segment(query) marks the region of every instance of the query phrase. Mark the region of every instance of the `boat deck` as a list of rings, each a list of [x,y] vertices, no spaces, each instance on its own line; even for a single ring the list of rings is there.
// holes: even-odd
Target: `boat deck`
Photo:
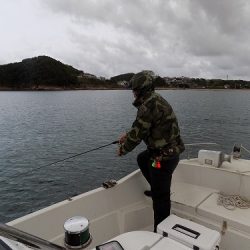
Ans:
[[[69,218],[77,215],[87,217],[90,222],[90,231],[93,237],[93,241],[88,249],[92,249],[96,245],[100,244],[121,234],[131,231],[145,230],[152,231],[153,227],[153,221],[152,200],[144,195],[143,191],[149,188],[140,171],[138,170],[118,181],[118,183],[115,187],[108,189],[99,188],[90,192],[83,194],[41,210],[13,221],[8,224],[47,240],[60,245],[64,245],[64,235],[63,224]],[[218,193],[223,192],[227,194],[239,194],[244,197],[250,198],[250,175],[248,169],[250,170],[250,161],[237,160],[237,167],[234,161],[230,166],[225,162],[221,168],[216,168],[199,164],[196,158],[191,160],[182,160],[176,170],[173,177],[171,198],[172,202],[172,213],[184,218],[189,219],[222,233],[222,240],[220,249],[234,250],[236,249],[249,250],[250,240],[250,209],[239,209],[229,210],[224,207],[217,204]]]
[[[173,179],[171,201],[172,199],[172,212],[178,215],[202,224],[218,231],[222,233],[222,238],[221,249],[249,249],[250,239],[250,209],[243,209],[235,207],[230,210],[221,205],[218,205],[218,197],[221,192],[226,194],[235,195],[239,195],[247,199],[250,199],[250,160],[233,160],[232,163],[224,162],[221,168],[216,168],[199,164],[198,159],[192,159],[190,160],[183,160],[176,172]]]

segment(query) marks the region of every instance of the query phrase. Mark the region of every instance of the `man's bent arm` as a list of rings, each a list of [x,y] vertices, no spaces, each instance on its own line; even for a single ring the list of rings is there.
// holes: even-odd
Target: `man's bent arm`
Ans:
[[[147,117],[147,115],[142,115],[141,116],[140,111],[138,111],[137,117],[133,124],[131,129],[130,130],[127,134],[126,140],[125,140],[124,144],[121,145],[121,154],[124,155],[129,152],[133,150],[140,142],[148,136],[150,127],[151,127],[151,123],[150,118]]]

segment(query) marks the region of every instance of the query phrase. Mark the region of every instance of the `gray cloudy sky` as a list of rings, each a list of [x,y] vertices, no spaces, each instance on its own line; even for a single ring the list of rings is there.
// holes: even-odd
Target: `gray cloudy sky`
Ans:
[[[110,77],[118,74],[130,72],[137,72],[144,69],[149,69],[162,76],[183,76],[227,79],[241,79],[250,80],[250,0],[244,0],[0,0],[0,64],[4,64],[19,61],[23,59],[40,55],[47,55],[79,69],[100,76]]]

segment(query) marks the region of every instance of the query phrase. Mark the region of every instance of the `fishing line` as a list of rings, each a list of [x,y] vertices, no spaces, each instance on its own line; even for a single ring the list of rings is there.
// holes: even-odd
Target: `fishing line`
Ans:
[[[48,167],[61,162],[77,157],[81,155],[87,154],[87,153],[101,149],[105,147],[107,147],[113,144],[116,144],[120,142],[118,141],[114,141],[108,144],[103,145],[99,147],[88,150],[77,154],[75,154],[71,156],[67,157],[63,159],[58,160],[53,162],[36,168],[28,171],[23,172],[19,174],[11,176],[10,178],[14,178],[14,177],[16,178],[24,174],[30,173],[30,172],[39,170],[39,169]]]

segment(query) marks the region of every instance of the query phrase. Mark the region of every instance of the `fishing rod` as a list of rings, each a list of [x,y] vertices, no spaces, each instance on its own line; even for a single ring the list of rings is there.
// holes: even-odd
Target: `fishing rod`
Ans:
[[[107,147],[114,144],[118,144],[120,142],[117,140],[110,143],[100,146],[96,148],[91,149],[80,153],[75,154],[71,156],[61,159],[45,165],[43,165],[39,167],[26,171],[16,175],[11,176],[10,178],[16,178],[20,176],[31,172],[37,170],[51,166],[64,161],[77,157],[88,153],[94,151]],[[185,144],[185,146],[205,145],[214,145],[217,143],[194,143],[190,144]]]
[[[68,160],[88,153],[94,151],[107,147],[111,145],[119,143],[118,139],[117,141],[114,141],[110,143],[100,146],[96,148],[91,149],[77,154],[75,154],[71,156],[61,159],[45,165],[43,165],[34,169],[27,171],[21,173],[17,175],[13,175],[11,178],[15,177],[16,178],[24,174],[26,174],[35,170],[39,170],[39,169],[48,167],[55,164]]]

